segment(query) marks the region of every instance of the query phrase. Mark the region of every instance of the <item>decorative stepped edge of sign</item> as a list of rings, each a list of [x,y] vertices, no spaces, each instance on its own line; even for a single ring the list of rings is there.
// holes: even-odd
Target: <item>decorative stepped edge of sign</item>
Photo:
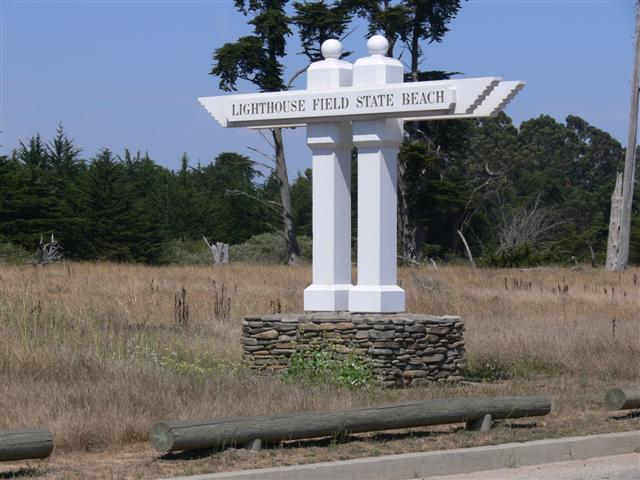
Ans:
[[[244,361],[253,369],[264,371],[279,372],[287,368],[289,359],[294,352],[303,352],[327,344],[339,355],[346,355],[352,352],[361,356],[371,367],[384,386],[393,387],[405,386],[434,381],[462,381],[462,371],[465,367],[464,324],[458,316],[439,316],[416,314],[360,314],[344,312],[297,313],[248,316],[243,321],[242,347]]]

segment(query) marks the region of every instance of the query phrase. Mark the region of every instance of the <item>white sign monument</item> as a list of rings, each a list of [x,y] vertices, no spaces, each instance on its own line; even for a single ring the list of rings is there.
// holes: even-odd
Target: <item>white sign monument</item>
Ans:
[[[198,99],[223,127],[240,127],[261,128],[307,126],[307,142],[312,152],[312,218],[313,252],[312,283],[304,292],[304,309],[308,311],[403,312],[405,308],[405,292],[397,284],[397,155],[403,136],[403,121],[486,117],[495,115],[526,85],[520,81],[503,81],[498,77],[492,77],[403,83],[404,71],[400,61],[386,56],[389,41],[377,34],[366,42],[370,56],[358,59],[354,64],[341,60],[342,46],[338,40],[326,40],[321,47],[324,60],[313,63],[307,69],[307,90],[205,97]],[[358,150],[357,284],[353,286],[351,275],[351,150],[354,145]]]

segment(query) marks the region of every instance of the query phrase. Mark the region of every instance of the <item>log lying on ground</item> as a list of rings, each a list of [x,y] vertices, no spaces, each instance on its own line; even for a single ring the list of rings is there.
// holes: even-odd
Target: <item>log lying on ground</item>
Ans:
[[[154,447],[160,452],[241,446],[256,439],[268,442],[281,441],[347,434],[464,422],[474,422],[490,414],[493,420],[546,415],[551,409],[551,401],[542,395],[521,397],[477,398],[416,401],[330,412],[308,412],[268,416],[216,418],[203,420],[166,421],[155,424],[151,432],[151,439]]]
[[[0,461],[7,461],[33,459],[43,459],[48,457],[51,453],[54,447],[54,443],[53,434],[46,428],[30,428],[26,429],[12,430],[4,431],[0,430]]]
[[[628,386],[614,387],[606,391],[604,402],[606,406],[609,410],[619,410],[640,408],[640,385],[626,385]]]

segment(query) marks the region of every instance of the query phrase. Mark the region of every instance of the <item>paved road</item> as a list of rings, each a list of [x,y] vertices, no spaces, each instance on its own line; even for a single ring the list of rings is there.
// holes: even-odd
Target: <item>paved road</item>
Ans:
[[[526,467],[495,470],[458,475],[430,477],[427,480],[606,480],[640,480],[640,454],[630,454],[571,461]]]

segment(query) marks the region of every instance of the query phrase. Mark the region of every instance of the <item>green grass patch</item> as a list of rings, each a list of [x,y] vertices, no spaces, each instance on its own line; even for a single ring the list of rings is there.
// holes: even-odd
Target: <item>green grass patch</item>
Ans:
[[[370,366],[362,357],[355,352],[351,351],[344,353],[338,352],[335,346],[325,342],[307,351],[296,351],[290,358],[288,367],[284,374],[285,381],[306,381],[314,383],[332,383],[351,389],[360,389],[371,388],[378,385],[378,380]]]

